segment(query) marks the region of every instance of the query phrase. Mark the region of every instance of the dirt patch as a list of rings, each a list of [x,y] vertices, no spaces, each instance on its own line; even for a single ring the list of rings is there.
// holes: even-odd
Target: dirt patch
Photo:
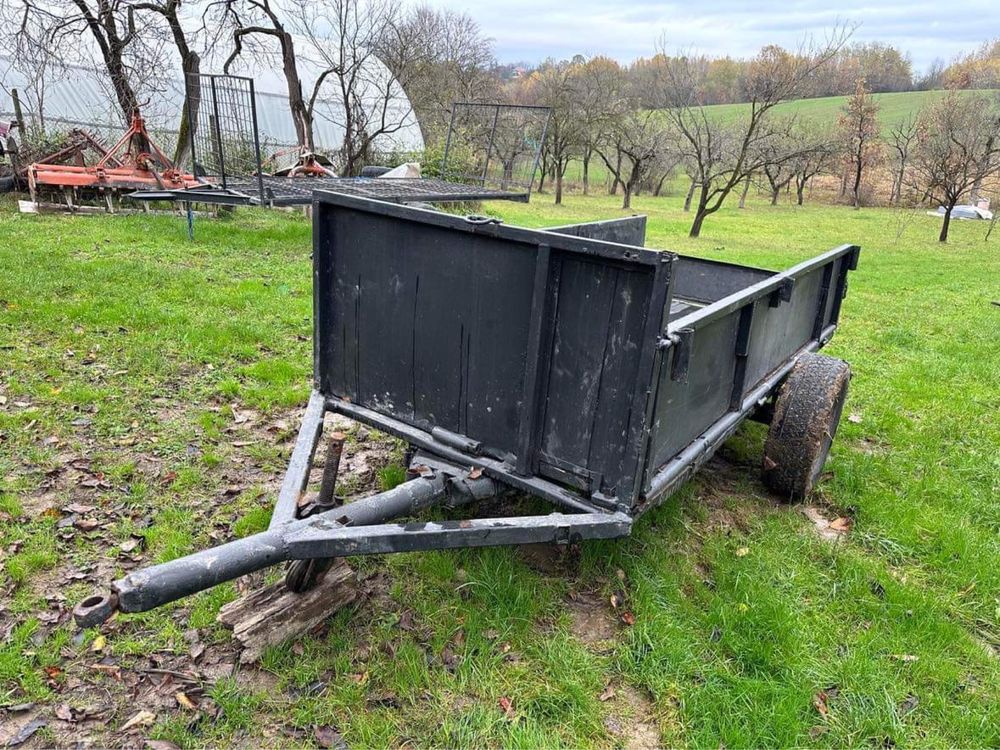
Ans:
[[[654,750],[663,747],[660,728],[654,716],[654,704],[645,693],[629,685],[615,687],[615,695],[611,700],[611,711],[604,721],[605,728],[620,741],[625,750]]]
[[[806,505],[800,507],[800,511],[811,521],[814,531],[822,538],[833,543],[845,537],[852,527],[852,521],[848,518],[839,516],[832,519],[827,518],[822,509],[815,506]]]
[[[768,495],[762,484],[756,482],[750,491],[739,486],[747,484],[748,478],[757,479],[758,467],[730,460],[723,451],[714,455],[697,474],[700,488],[698,501],[708,512],[704,525],[708,531],[734,531],[745,533],[750,530],[752,519],[763,511],[777,507],[778,503]]]
[[[570,617],[570,629],[574,636],[586,645],[593,646],[605,645],[616,638],[618,633],[618,624],[609,604],[595,593],[591,592],[577,593],[568,599],[566,604]]]

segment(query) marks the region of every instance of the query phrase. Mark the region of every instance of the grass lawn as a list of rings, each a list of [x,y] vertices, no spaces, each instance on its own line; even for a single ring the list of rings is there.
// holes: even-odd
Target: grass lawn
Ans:
[[[356,561],[366,595],[316,633],[267,652],[259,667],[238,667],[229,632],[214,622],[219,606],[238,595],[230,584],[150,613],[117,617],[100,631],[77,632],[67,611],[90,590],[137,566],[161,561],[264,528],[308,392],[311,363],[310,225],[298,215],[241,210],[230,220],[199,220],[192,244],[179,216],[45,217],[16,215],[8,202],[0,209],[0,745],[32,720],[45,722],[24,746],[69,745],[88,737],[98,745],[134,746],[146,737],[182,746],[332,746],[334,729],[349,746],[631,747],[672,746],[997,747],[1000,743],[1000,389],[1000,240],[983,243],[984,226],[958,221],[947,246],[936,243],[937,221],[918,213],[755,203],[710,217],[700,240],[686,238],[690,218],[676,197],[635,199],[634,211],[649,214],[649,246],[781,269],[845,241],[864,246],[830,351],[851,361],[855,376],[826,480],[809,504],[814,519],[768,495],[756,475],[764,431],[749,424],[728,443],[719,459],[621,541],[589,544],[555,558],[516,548],[412,554]],[[621,215],[618,197],[570,197],[562,208],[545,195],[529,204],[485,205],[510,223],[538,226]],[[401,446],[356,427],[350,434],[347,488],[360,491],[397,482]],[[815,519],[851,518],[850,532],[824,539]]]

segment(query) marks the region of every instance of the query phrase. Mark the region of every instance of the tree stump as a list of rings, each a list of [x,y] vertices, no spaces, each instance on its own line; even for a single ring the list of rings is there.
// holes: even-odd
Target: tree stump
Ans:
[[[358,597],[358,590],[353,572],[344,560],[338,560],[315,587],[301,594],[294,593],[285,588],[284,580],[250,593],[223,606],[218,616],[218,621],[232,628],[234,637],[244,647],[239,660],[243,663],[257,662],[266,646],[281,644],[288,639],[305,633],[329,617],[342,607],[353,603]]]

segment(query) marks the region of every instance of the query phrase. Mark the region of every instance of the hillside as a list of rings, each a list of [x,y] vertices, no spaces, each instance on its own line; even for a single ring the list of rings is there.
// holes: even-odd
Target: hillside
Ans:
[[[944,90],[876,94],[872,96],[880,105],[879,115],[884,131],[905,117],[936,101],[945,95]],[[834,123],[841,109],[848,100],[848,96],[839,96],[811,99],[805,99],[786,102],[775,108],[775,112],[786,114],[794,114],[820,122]],[[720,117],[731,120],[747,109],[749,105],[745,104],[711,105],[708,109]],[[967,95],[975,92],[969,91],[960,93]]]

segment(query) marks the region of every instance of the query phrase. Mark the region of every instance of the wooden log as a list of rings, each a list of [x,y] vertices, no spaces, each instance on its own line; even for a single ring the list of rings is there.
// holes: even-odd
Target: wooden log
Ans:
[[[338,560],[315,587],[301,594],[293,593],[286,588],[283,580],[262,589],[257,590],[223,606],[218,616],[218,621],[232,628],[234,637],[244,647],[239,660],[243,663],[257,662],[266,646],[276,645],[307,632],[341,608],[354,602],[359,595],[353,570],[342,560]]]

